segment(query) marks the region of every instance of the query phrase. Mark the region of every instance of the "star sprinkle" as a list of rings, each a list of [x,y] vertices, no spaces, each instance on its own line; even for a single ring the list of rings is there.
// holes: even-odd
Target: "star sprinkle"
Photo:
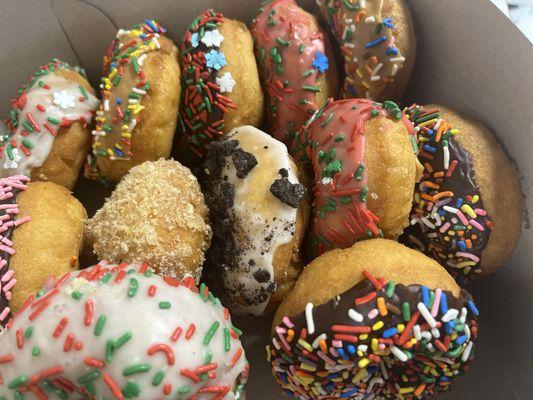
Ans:
[[[220,33],[218,29],[216,29],[209,31],[205,32],[203,38],[202,36],[201,42],[207,46],[208,47],[220,47],[221,44],[224,38]]]
[[[225,72],[221,77],[217,77],[216,79],[216,83],[220,88],[221,93],[228,92],[232,92],[233,88],[236,83],[236,82],[233,78],[230,72]]]
[[[69,93],[65,90],[60,90],[62,91],[57,91],[53,93],[53,103],[62,109],[65,109],[75,107],[76,103],[75,102],[76,99],[75,96]]]
[[[216,69],[214,70],[219,70],[227,64],[225,56],[223,52],[219,52],[215,50],[211,50],[210,52],[205,54],[206,63],[207,67],[212,68]]]
[[[322,52],[318,51],[315,55],[315,58],[313,59],[312,66],[316,69],[321,73],[324,73],[329,67],[328,58]]]

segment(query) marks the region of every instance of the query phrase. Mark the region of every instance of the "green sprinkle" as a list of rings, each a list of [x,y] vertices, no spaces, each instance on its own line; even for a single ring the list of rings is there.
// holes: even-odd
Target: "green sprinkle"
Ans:
[[[25,375],[20,375],[14,379],[8,384],[8,388],[11,389],[13,389],[21,385],[25,384],[28,380],[27,376]]]
[[[34,146],[32,142],[28,139],[27,138],[23,138],[21,142],[26,148],[30,149],[30,150],[34,148]]]
[[[313,74],[314,72],[314,70],[310,69],[308,70],[303,72],[302,75],[305,77],[307,77]]]
[[[319,87],[310,85],[303,85],[302,88],[303,90],[308,91],[314,92],[317,93],[321,91]]]
[[[324,161],[327,163],[329,163],[335,158],[336,152],[335,148],[333,147],[332,146],[326,153],[324,157]]]
[[[28,339],[30,339],[32,337],[33,331],[34,330],[31,326],[27,328],[24,333],[24,337]]]
[[[79,291],[73,291],[71,295],[73,299],[79,300],[83,297],[83,293]]]
[[[87,100],[88,99],[88,95],[86,91],[86,90],[83,85],[79,85],[78,87],[81,94],[82,94],[83,98]]]
[[[345,140],[345,136],[342,134],[337,135],[334,139],[334,142],[338,143],[343,141]]]
[[[135,381],[129,380],[126,384],[122,389],[122,392],[125,398],[132,398],[137,397],[140,395],[141,391],[141,386],[137,383]]]
[[[133,335],[131,331],[128,331],[125,333],[119,338],[115,341],[114,345],[115,349],[119,348],[121,347],[131,339]]]
[[[204,337],[203,341],[204,345],[208,345],[215,334],[220,325],[220,323],[219,321],[215,321],[211,326],[208,331]]]
[[[57,119],[51,116],[49,116],[48,118],[47,116],[47,121],[55,125],[56,125],[60,124],[60,120]]]
[[[350,11],[359,11],[359,5],[352,4],[349,0],[343,0],[343,3],[346,8]]]
[[[242,330],[238,329],[238,328],[233,326],[232,328],[235,333],[239,336],[242,336],[243,333]]]
[[[148,364],[136,364],[125,368],[123,371],[123,376],[128,376],[139,373],[144,373],[150,371],[152,365]]]
[[[365,165],[362,163],[361,163],[356,170],[354,176],[356,181],[360,181],[362,179],[363,173],[365,169]]]
[[[160,372],[156,373],[151,382],[152,386],[156,387],[160,385],[164,378],[165,377],[165,373],[162,371],[158,371]]]
[[[434,112],[434,113],[429,114],[420,118],[415,121],[415,125],[418,125],[422,123],[426,122],[435,118],[439,117],[439,113],[438,112]]]
[[[23,126],[27,131],[31,133],[34,132],[34,129],[32,125],[27,121],[26,121],[22,124]]]
[[[108,283],[112,276],[112,273],[107,273],[102,277],[101,282],[105,284]]]
[[[177,391],[178,394],[186,394],[190,392],[190,387],[188,386],[184,386],[180,387]]]
[[[362,202],[366,202],[368,190],[368,187],[366,186],[362,186],[360,190],[359,199]]]
[[[343,196],[339,198],[340,203],[343,204],[350,204],[352,201],[352,197],[350,196]]]
[[[275,69],[275,73],[278,75],[282,75],[284,72],[284,68],[279,64],[277,64],[274,69]]]
[[[90,382],[98,379],[102,376],[99,370],[93,370],[81,376],[77,379],[77,383],[82,384],[80,385],[85,385]]]
[[[403,302],[402,305],[402,315],[405,322],[406,322],[410,321],[411,317],[410,307],[408,302]]]
[[[277,43],[281,45],[286,47],[289,46],[289,41],[283,39],[279,37],[277,38],[276,39]]]
[[[390,298],[394,295],[395,288],[395,284],[396,285],[394,281],[389,281],[387,285],[386,291],[386,295],[389,299]]]
[[[371,112],[371,116],[374,117],[378,116],[379,114],[379,110],[375,109],[374,108]]]
[[[305,51],[305,45],[303,44],[301,44],[299,48],[300,55],[301,54]]]
[[[328,115],[328,116],[320,125],[321,128],[323,128],[327,126],[330,122],[332,119],[334,115],[334,113],[333,112]]]
[[[114,350],[114,341],[111,339],[110,339],[106,342],[105,357],[105,361],[108,363],[112,362],[113,358]]]
[[[32,356],[36,357],[40,356],[41,352],[40,348],[36,346],[32,348]]]
[[[94,329],[94,336],[100,336],[102,332],[106,322],[107,318],[105,315],[101,315],[98,319]]]
[[[159,302],[159,308],[162,309],[170,309],[171,307],[171,303],[166,301],[162,301],[164,302]]]
[[[138,290],[138,285],[139,287],[138,280],[135,278],[130,278],[130,283],[127,295],[128,295],[129,298],[133,298],[136,294]]]
[[[228,328],[224,328],[224,347],[226,352],[229,352],[231,349],[230,336],[230,332]]]

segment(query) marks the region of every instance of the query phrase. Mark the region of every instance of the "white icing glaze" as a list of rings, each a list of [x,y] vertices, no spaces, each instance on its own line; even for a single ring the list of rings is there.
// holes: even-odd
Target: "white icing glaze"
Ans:
[[[0,156],[0,178],[15,175],[30,175],[33,168],[40,167],[46,160],[52,147],[55,137],[45,126],[49,126],[56,131],[60,128],[47,119],[51,117],[59,121],[66,119],[70,121],[77,121],[84,118],[89,123],[100,101],[87,91],[87,99],[84,98],[78,84],[51,72],[36,78],[34,85],[26,92],[26,101],[19,113],[19,122],[17,127],[11,132],[10,141],[15,140],[19,148],[12,149],[13,159],[8,156],[8,145],[6,144]],[[33,125],[27,116],[29,112],[38,128],[33,127],[34,132],[29,132],[24,126],[25,121]],[[23,139],[29,141],[32,147],[29,151],[29,156],[24,153],[21,148]],[[41,105],[46,111],[40,111]]]
[[[241,149],[254,155],[259,163],[242,179],[238,178],[234,164],[228,156],[225,171],[229,182],[234,185],[235,193],[233,210],[235,243],[238,249],[238,254],[235,259],[237,265],[224,273],[225,286],[232,292],[242,285],[248,293],[259,293],[263,291],[271,293],[274,283],[273,257],[278,247],[289,242],[294,235],[297,209],[282,202],[269,191],[273,182],[280,177],[279,170],[285,168],[288,172],[288,178],[291,183],[299,183],[285,144],[258,129],[251,126],[244,126],[233,130],[227,135],[227,140],[237,140]],[[238,304],[231,311],[260,315],[264,310],[270,298],[270,293],[265,300],[249,306]],[[254,277],[254,272],[265,269],[271,276],[267,282],[260,283]],[[249,260],[254,260],[255,266],[249,266]],[[271,236],[271,240],[264,239]]]
[[[24,374],[28,379],[51,367],[60,366],[64,371],[49,378],[66,378],[76,385],[80,378],[93,371],[97,371],[100,375],[93,382],[97,399],[116,399],[103,378],[107,373],[121,390],[131,379],[140,386],[141,392],[136,398],[149,399],[185,399],[195,395],[199,399],[212,399],[218,394],[213,392],[202,394],[201,388],[227,385],[230,389],[225,396],[216,398],[228,400],[244,399],[239,379],[247,380],[248,365],[239,339],[230,336],[230,351],[225,348],[225,332],[231,332],[232,324],[229,316],[216,298],[205,299],[185,286],[173,286],[157,275],[147,276],[138,272],[123,274],[123,279],[116,283],[120,273],[113,272],[107,284],[101,283],[106,271],[97,276],[92,268],[71,275],[59,289],[59,293],[49,298],[50,304],[31,322],[28,317],[40,306],[30,306],[15,318],[13,325],[0,336],[0,357],[10,353],[15,357],[11,362],[0,363],[0,373],[4,381],[0,386],[0,396],[14,394],[8,388],[9,383]],[[211,363],[216,363],[216,377],[205,377],[205,381],[195,382],[182,374],[184,368],[193,371],[206,364],[205,357],[208,352],[212,353]],[[109,340],[116,340],[128,332],[132,333],[131,339],[115,350],[111,361],[107,360],[103,369],[87,365],[85,360],[89,357],[102,360],[106,360],[106,347]],[[150,354],[149,349],[155,344],[169,345],[175,361],[172,366],[164,352],[157,351]],[[124,369],[135,364],[148,364],[151,368],[146,372],[139,372],[126,376]],[[24,338],[22,350],[17,348],[17,331],[27,332],[27,327],[33,327],[32,336]],[[107,318],[100,335],[95,337],[95,328],[101,315]],[[220,325],[207,345],[206,335],[216,320]],[[58,324],[66,316],[68,322],[57,338],[53,337]],[[72,350],[66,352],[64,347],[69,334],[74,335]],[[93,315],[87,326],[87,301],[92,301]],[[160,384],[152,385],[154,376],[161,371],[165,374]],[[186,333],[191,324],[195,324],[194,334],[187,339]],[[177,340],[171,339],[178,326],[183,331]],[[134,269],[138,271],[139,265],[124,266],[124,272]],[[171,384],[171,391],[165,396],[163,389],[166,384]],[[188,386],[189,392],[180,396],[178,390]],[[130,296],[135,279],[138,286],[136,293]],[[152,284],[157,288],[154,297],[149,295]],[[161,302],[170,302],[170,308],[164,309],[160,306]],[[33,348],[39,348],[41,352],[39,356],[32,355]],[[54,286],[53,281],[48,286],[47,295]],[[77,350],[76,343],[83,343],[83,348]],[[72,294],[83,294],[77,301]],[[75,393],[71,393],[71,398],[81,398]],[[241,355],[238,359],[234,358],[238,351]],[[102,266],[115,267],[101,262]]]

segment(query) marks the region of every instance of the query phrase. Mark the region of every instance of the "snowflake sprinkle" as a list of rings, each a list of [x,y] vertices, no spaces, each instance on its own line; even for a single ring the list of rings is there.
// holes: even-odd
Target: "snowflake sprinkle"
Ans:
[[[198,33],[193,33],[191,36],[190,40],[191,42],[191,46],[194,48],[198,47],[199,43],[199,37]]]
[[[62,90],[57,92],[53,92],[53,103],[62,109],[65,109],[75,107],[76,103],[76,101],[75,103],[76,97],[65,90]]]
[[[221,93],[228,92],[232,92],[233,88],[236,83],[236,82],[232,77],[231,73],[229,72],[225,72],[221,77],[217,77],[216,79],[216,83],[220,88]]]
[[[322,52],[318,51],[317,52],[313,60],[312,65],[315,69],[316,69],[321,73],[325,72],[329,68],[328,59]]]
[[[219,70],[227,64],[225,56],[223,52],[219,52],[215,50],[211,50],[210,52],[205,54],[206,63],[207,67],[212,68],[216,69],[214,70]]]
[[[218,29],[216,29],[209,31],[205,32],[203,38],[202,36],[201,42],[205,44],[208,47],[220,47],[221,44],[224,38],[220,33]]]

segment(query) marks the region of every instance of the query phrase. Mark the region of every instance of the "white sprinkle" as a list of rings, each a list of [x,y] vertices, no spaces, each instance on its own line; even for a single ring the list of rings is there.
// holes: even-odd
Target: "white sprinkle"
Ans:
[[[359,313],[353,309],[349,309],[348,314],[349,318],[355,321],[356,322],[362,322],[363,320],[363,315]]]
[[[105,100],[104,101],[104,109],[105,111],[109,111],[109,100],[107,99]]]
[[[450,321],[456,319],[459,313],[457,309],[449,309],[444,315],[441,319],[441,321],[445,323]]]
[[[413,326],[413,334],[416,340],[419,341],[422,339],[421,330],[420,326],[417,324]]]
[[[467,361],[469,357],[473,346],[473,342],[471,341],[467,344],[466,348],[463,353],[461,357],[462,361],[465,362]]]
[[[408,356],[397,347],[393,345],[391,347],[391,351],[400,361],[405,362],[408,360]]]
[[[425,216],[421,218],[421,221],[427,226],[431,229],[435,229],[435,225]]]
[[[433,337],[437,339],[440,338],[440,332],[437,328],[433,328],[431,331]]]
[[[133,118],[128,128],[128,132],[132,132],[135,128],[137,124],[137,119],[135,118]]]
[[[359,3],[360,9],[362,9],[366,8],[366,0],[360,0]]]
[[[386,380],[390,379],[385,365],[383,361],[381,361],[380,364],[380,368],[382,372],[383,378]]]
[[[92,133],[93,136],[96,136],[101,137],[106,136],[106,132],[105,131],[93,130]]]
[[[161,47],[159,42],[155,36],[153,39],[153,41],[155,44],[157,49],[160,49]]]
[[[399,69],[398,65],[397,64],[393,64],[392,67],[391,72],[391,76],[394,77],[397,73]]]
[[[311,303],[307,303],[305,311],[307,324],[308,332],[310,334],[314,334],[315,330],[315,326],[312,311],[313,313],[313,304]]]
[[[377,74],[382,68],[384,64],[383,63],[379,63],[374,69],[371,74],[371,76],[373,76]]]
[[[428,331],[424,331],[421,333],[422,339],[424,339],[428,341],[430,341],[432,338],[432,334]]]
[[[431,352],[434,352],[435,350],[434,345],[433,347],[432,343],[428,343],[427,345],[427,349]]]
[[[381,80],[381,76],[377,75],[373,76],[371,76],[370,79],[371,82],[376,82],[380,80]]]
[[[427,321],[431,328],[435,328],[437,324],[435,320],[423,302],[419,302],[417,306],[418,309],[425,320]]]
[[[470,340],[471,336],[471,332],[469,327],[468,324],[465,324],[464,330],[466,337],[467,335],[467,340]]]
[[[364,22],[368,24],[371,23],[375,22],[375,16],[370,16],[365,18]]]
[[[146,95],[147,93],[147,91],[140,89],[136,87],[132,87],[132,91],[135,93],[142,95]]]
[[[444,169],[447,170],[448,170],[450,162],[450,155],[448,146],[444,146],[443,149],[444,165]]]
[[[367,352],[368,348],[368,346],[366,345],[359,345],[357,348],[357,350],[362,352],[365,353]]]
[[[447,206],[443,206],[443,209],[448,212],[450,212],[454,214],[456,214],[458,211],[459,210],[453,207]]]
[[[320,335],[313,341],[312,346],[315,349],[319,347],[320,343],[321,340],[325,340],[327,339],[327,335],[324,333],[323,333]]]
[[[464,324],[466,320],[467,314],[467,310],[464,306],[461,310],[461,314],[459,319],[462,324]]]
[[[344,43],[343,46],[346,47],[351,48],[355,48],[355,44],[353,43]]]
[[[419,250],[421,251],[425,251],[425,247],[421,241],[417,238],[411,234],[409,234],[408,238],[409,238],[411,242],[418,246]]]
[[[128,99],[128,103],[131,104],[136,104],[138,103],[138,99]]]
[[[405,57],[401,56],[397,56],[399,57],[390,58],[389,61],[394,63],[399,62],[403,62],[405,61]]]
[[[139,57],[138,58],[137,62],[139,66],[142,66],[147,57],[147,53],[143,54]]]

